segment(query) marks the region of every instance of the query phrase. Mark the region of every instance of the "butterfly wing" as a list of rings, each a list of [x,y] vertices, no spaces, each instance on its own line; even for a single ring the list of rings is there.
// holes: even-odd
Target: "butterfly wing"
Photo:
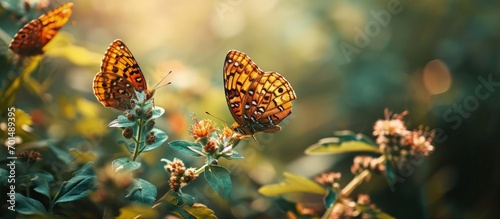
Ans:
[[[147,89],[147,84],[144,76],[137,62],[131,52],[121,40],[116,40],[108,47],[101,64],[101,71],[97,73],[94,79],[94,93],[97,98],[104,106],[122,110],[130,109],[130,101],[135,95],[135,91],[145,91],[149,99],[152,94]]]
[[[224,82],[226,101],[231,113],[237,124],[246,124],[245,106],[244,102],[246,98],[246,93],[252,83],[256,78],[260,77],[263,72],[243,53],[233,50],[227,54],[224,66]]]
[[[38,18],[31,21],[24,26],[14,37],[9,47],[16,54],[24,56],[31,56],[43,54],[43,48],[58,32],[67,22],[71,16],[73,3],[66,3],[42,15]]]
[[[277,125],[285,118],[291,114],[292,100],[296,99],[294,91],[284,77],[275,72],[264,73],[248,56],[241,52],[233,50],[227,54],[224,66],[224,84],[227,104],[236,123],[233,127],[244,134],[248,134],[252,135],[257,132],[278,132],[281,128]]]
[[[255,130],[267,132],[278,132],[281,128],[277,125],[285,118],[291,114],[292,105],[291,101],[296,99],[296,96],[288,81],[282,76],[276,72],[265,72],[259,79],[253,83],[249,91],[245,103],[250,106],[246,113],[247,117],[251,119]]]
[[[94,79],[94,94],[97,98],[103,105],[107,107],[111,107],[121,111],[124,111],[132,108],[130,101],[135,95],[135,90],[132,84],[123,77],[116,74],[111,73],[107,72],[99,72]]]

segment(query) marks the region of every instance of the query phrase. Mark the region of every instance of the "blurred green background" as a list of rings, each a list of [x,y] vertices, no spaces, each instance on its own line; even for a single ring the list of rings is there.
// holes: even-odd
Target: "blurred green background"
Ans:
[[[198,197],[198,201],[211,207],[220,218],[279,218],[284,217],[270,199],[261,196],[256,191],[261,185],[277,182],[284,170],[308,177],[313,177],[325,171],[341,171],[346,183],[353,176],[348,170],[354,156],[304,156],[303,149],[338,130],[350,130],[371,136],[374,121],[383,118],[384,107],[397,113],[409,109],[408,127],[415,130],[421,124],[436,129],[435,152],[391,191],[380,179],[377,186],[363,186],[358,189],[372,195],[372,202],[386,212],[398,218],[500,218],[498,205],[500,194],[499,132],[500,128],[500,1],[488,1],[334,0],[330,1],[228,0],[188,1],[156,0],[146,1],[89,0],[74,2],[73,15],[68,23],[45,49],[46,53],[40,65],[18,92],[14,106],[27,112],[32,118],[31,131],[34,137],[23,142],[49,140],[60,147],[96,153],[96,164],[105,167],[113,159],[126,155],[124,148],[115,144],[120,138],[120,130],[107,128],[107,124],[120,113],[116,110],[104,108],[92,94],[92,82],[108,45],[115,39],[122,39],[133,53],[144,73],[150,87],[154,87],[169,71],[174,72],[165,80],[173,83],[156,91],[155,104],[166,109],[166,115],[156,122],[169,135],[171,140],[191,140],[188,133],[193,112],[200,118],[215,119],[206,115],[205,110],[229,123],[233,122],[225,101],[222,77],[223,61],[228,50],[235,49],[245,52],[263,71],[277,71],[291,83],[297,95],[292,114],[281,124],[284,130],[275,134],[257,134],[260,144],[250,141],[238,149],[247,159],[222,163],[232,169],[233,189],[230,200],[219,199],[202,179],[185,190]],[[0,9],[2,90],[9,78],[12,56],[8,48],[11,39],[24,23],[65,2],[32,1],[28,11],[20,1],[4,0]],[[157,153],[145,154],[141,177],[149,180],[158,187],[160,195],[167,191],[167,175],[159,158],[181,157],[189,166],[200,166],[201,160],[193,162],[165,147]],[[36,9],[48,3],[47,9]]]

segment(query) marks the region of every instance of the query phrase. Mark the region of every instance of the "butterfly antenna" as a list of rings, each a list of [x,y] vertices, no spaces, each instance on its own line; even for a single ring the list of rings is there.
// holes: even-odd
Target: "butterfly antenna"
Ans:
[[[173,71],[169,71],[155,86],[153,89],[154,90],[155,90],[168,85],[172,83],[170,82],[168,82],[168,83],[161,86],[159,86],[164,80],[165,78],[169,76],[172,72]]]
[[[260,144],[255,136],[256,135],[251,135],[253,139],[254,139],[257,144]]]
[[[228,122],[218,117],[213,115],[214,114],[210,114],[210,113],[206,111],[205,113],[208,115],[209,115],[217,119],[217,120],[221,120],[220,121],[225,123],[228,124],[230,124]]]

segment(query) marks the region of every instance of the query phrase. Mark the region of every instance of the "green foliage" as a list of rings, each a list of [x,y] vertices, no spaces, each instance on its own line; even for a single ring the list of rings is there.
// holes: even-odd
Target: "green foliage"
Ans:
[[[58,158],[66,164],[68,164],[73,160],[73,156],[65,150],[61,149],[55,145],[50,143],[48,145],[51,150],[53,151],[57,158]]]
[[[337,154],[357,152],[381,153],[376,145],[371,139],[366,136],[362,134],[356,134],[350,131],[343,130],[345,131],[340,131],[334,132],[334,136],[332,137],[320,139],[318,143],[310,146],[305,150],[305,153],[310,155],[321,154]]]
[[[192,196],[186,193],[182,192],[177,192],[179,193],[172,193],[170,194],[174,199],[175,197],[177,205],[186,204],[189,206],[192,206],[195,202],[195,198]]]
[[[136,121],[131,121],[126,117],[123,115],[119,115],[118,118],[109,123],[108,127],[120,127],[118,128],[126,127],[130,127],[135,125],[136,123]]]
[[[109,124],[109,127],[131,128],[132,132],[132,138],[135,142],[129,143],[122,141],[117,142],[124,145],[131,154],[132,158],[126,157],[115,159],[112,163],[112,167],[115,173],[126,172],[132,172],[140,168],[143,163],[136,161],[137,157],[143,152],[151,151],[161,146],[168,138],[165,132],[159,129],[152,127],[148,127],[149,121],[154,125],[154,120],[164,114],[165,110],[160,107],[153,107],[152,100],[146,100],[146,95],[142,92],[136,92],[136,97],[133,101],[135,102],[135,108],[125,111],[126,116],[120,115]],[[138,178],[127,188],[127,194],[125,197],[132,202],[139,204],[151,206],[154,204],[157,194],[157,189],[153,184],[146,180]],[[147,116],[147,112],[151,112],[151,116]],[[152,138],[155,140],[150,140],[147,138]]]
[[[91,81],[85,82],[79,78],[91,78],[84,72],[94,72],[99,71],[99,63],[102,59],[102,53],[95,53],[90,50],[101,50],[96,47],[98,42],[87,43],[79,41],[75,46],[71,34],[62,32],[57,35],[49,46],[44,49],[48,58],[43,60],[47,65],[41,65],[42,56],[26,59],[24,63],[17,63],[10,61],[9,65],[3,65],[12,56],[7,49],[10,39],[20,27],[15,27],[38,16],[42,11],[48,11],[53,5],[43,9],[43,4],[37,5],[37,2],[30,2],[28,7],[23,1],[15,0],[6,0],[1,2],[1,16],[13,18],[2,20],[1,34],[5,33],[8,37],[0,36],[4,42],[2,54],[7,54],[0,59],[3,69],[6,73],[4,79],[0,79],[1,84],[0,106],[20,106],[16,114],[16,122],[17,136],[20,137],[19,151],[29,148],[39,149],[51,155],[41,158],[44,163],[40,162],[36,166],[28,165],[24,166],[20,165],[17,179],[20,183],[18,190],[22,195],[24,190],[41,194],[43,200],[33,200],[29,193],[19,199],[24,201],[24,207],[21,211],[51,216],[52,205],[48,210],[42,205],[47,197],[50,203],[64,203],[63,207],[70,206],[69,202],[85,197],[95,177],[93,169],[78,171],[74,177],[61,185],[61,179],[67,179],[68,170],[76,165],[98,159],[100,164],[106,163],[110,158],[115,159],[111,165],[115,174],[124,172],[134,177],[136,173],[145,179],[135,178],[127,189],[121,188],[127,193],[126,198],[133,203],[130,208],[122,207],[120,218],[133,218],[139,215],[146,217],[164,217],[151,212],[150,206],[154,204],[157,193],[154,183],[160,182],[158,187],[160,191],[164,190],[169,181],[167,176],[157,176],[152,174],[158,174],[157,170],[150,171],[152,167],[158,167],[156,162],[161,154],[170,159],[176,153],[165,153],[166,149],[160,147],[170,138],[164,131],[147,124],[161,117],[165,112],[164,108],[152,106],[157,104],[168,103],[176,107],[168,108],[168,115],[177,113],[181,115],[184,109],[177,108],[180,102],[193,104],[199,104],[204,108],[223,108],[227,111],[226,107],[221,107],[223,99],[214,97],[213,92],[220,92],[220,72],[216,74],[217,87],[209,87],[202,80],[210,81],[214,78],[205,73],[215,66],[220,71],[220,66],[222,59],[213,60],[202,54],[202,58],[193,57],[188,54],[182,54],[174,61],[182,67],[182,72],[194,73],[189,75],[191,83],[195,85],[188,89],[184,84],[175,88],[183,87],[182,92],[168,92],[154,97],[156,102],[152,99],[146,100],[144,92],[136,94],[137,105],[130,104],[134,107],[127,112],[134,116],[121,115],[109,124],[109,127],[130,128],[132,136],[117,142],[124,145],[130,156],[119,154],[125,151],[121,146],[117,147],[114,141],[110,143],[110,135],[104,136],[104,131],[94,127],[100,123],[105,126],[101,119],[111,114],[99,108],[77,105],[78,100],[97,101],[87,98],[91,93]],[[292,115],[299,115],[295,124],[308,124],[307,115],[311,115],[322,120],[311,121],[317,131],[331,126],[331,121],[343,126],[348,122],[354,124],[363,119],[364,114],[358,118],[348,115],[339,122],[332,120],[338,115],[334,114],[349,109],[353,110],[376,108],[380,108],[380,99],[391,100],[400,100],[407,86],[400,81],[418,77],[409,77],[405,74],[391,74],[391,72],[412,71],[409,67],[418,66],[422,64],[421,60],[428,60],[428,57],[423,59],[418,58],[411,62],[397,54],[387,51],[398,51],[392,46],[381,46],[373,39],[381,37],[371,37],[366,40],[360,40],[372,45],[363,45],[361,49],[356,43],[356,53],[348,54],[347,60],[355,62],[350,65],[346,65],[339,71],[331,71],[331,69],[338,69],[329,58],[337,60],[342,52],[335,51],[339,44],[352,43],[352,39],[358,42],[359,38],[351,33],[341,32],[337,35],[337,29],[347,30],[353,28],[344,28],[350,25],[341,22],[342,13],[337,13],[340,9],[349,11],[357,17],[365,17],[369,20],[374,21],[371,12],[377,12],[384,8],[368,8],[358,4],[353,5],[347,2],[334,2],[336,3],[318,4],[312,4],[313,10],[304,10],[312,13],[305,13],[297,9],[293,19],[282,17],[273,20],[293,22],[304,21],[313,25],[299,25],[293,30],[299,30],[304,26],[306,31],[294,31],[295,37],[285,39],[286,43],[281,46],[284,50],[289,51],[286,56],[280,56],[281,50],[270,51],[263,49],[264,55],[263,60],[269,63],[286,63],[286,75],[298,93],[303,93],[301,106],[294,105],[294,112],[300,112]],[[228,197],[231,191],[236,193],[236,197],[255,197],[248,191],[241,191],[236,189],[240,184],[235,182],[234,189],[232,184],[234,180],[231,176],[229,170],[238,173],[232,175],[248,179],[247,174],[239,174],[241,171],[233,171],[234,166],[238,170],[251,172],[252,180],[250,184],[255,186],[269,179],[257,179],[255,172],[263,170],[264,174],[268,173],[264,168],[274,171],[286,165],[280,161],[296,159],[298,154],[288,153],[294,151],[302,151],[301,147],[308,144],[303,142],[314,142],[319,132],[308,130],[300,125],[288,125],[285,120],[282,124],[284,132],[277,135],[272,135],[272,139],[259,140],[262,144],[255,147],[250,146],[245,148],[246,152],[256,148],[260,150],[266,146],[265,156],[273,158],[272,162],[262,162],[267,165],[254,165],[262,159],[259,153],[243,153],[249,158],[249,164],[230,159],[240,159],[245,157],[233,149],[241,139],[223,139],[217,142],[218,149],[212,151],[206,150],[209,141],[220,137],[219,133],[214,133],[191,142],[183,141],[173,141],[169,143],[171,149],[190,155],[196,158],[203,157],[206,161],[194,171],[197,176],[205,171],[204,176],[209,185],[222,197]],[[345,131],[335,133],[333,137],[322,139],[316,144],[306,149],[306,154],[311,155],[332,155],[351,153],[360,153],[381,154],[373,141],[369,138],[360,134]],[[310,193],[324,195],[325,207],[330,208],[338,199],[348,195],[338,192],[333,187],[321,186],[312,180],[290,174],[285,172],[283,182],[262,187],[259,192],[268,196],[275,196],[293,193]],[[179,181],[184,183],[175,191],[171,190],[167,192],[167,197],[174,197],[173,201],[169,203],[175,207],[171,210],[183,218],[215,218],[213,212],[205,206],[195,202],[196,198],[184,192],[191,188],[184,189],[185,181]],[[461,66],[456,60],[463,60],[461,53],[468,54],[464,47],[456,46],[456,40],[462,43],[463,39],[443,40],[447,44],[443,44],[438,40],[434,41],[429,31],[417,31],[428,33],[428,37],[422,38],[435,43],[425,43],[425,45],[439,45],[437,53],[430,48],[424,48],[434,55],[443,56],[448,60],[455,60],[451,68]],[[392,14],[387,19],[398,22],[382,26],[381,33],[388,39],[393,36],[383,29],[397,29],[405,18],[414,15],[412,10],[422,10],[419,4],[415,2],[404,6],[404,15]],[[184,50],[173,49],[168,51],[195,51],[198,57],[200,50],[199,46],[214,45],[226,45],[221,43],[229,36],[220,37],[221,33],[218,27],[218,21],[210,22],[211,28],[215,28],[214,35],[209,38],[216,44],[207,43],[205,38],[203,43],[193,43],[183,38],[182,42],[188,42],[195,47]],[[168,127],[176,137],[182,136],[181,130],[186,130],[185,121],[178,121],[159,119],[159,123]],[[244,9],[239,3],[228,5],[222,1],[217,1],[215,8],[221,18],[229,12]],[[245,206],[238,200],[231,200],[229,204],[211,200],[210,206],[220,207],[235,212]],[[263,32],[247,29],[258,27],[259,25],[245,25],[237,22],[233,24],[243,28],[232,28],[234,33],[228,34],[245,35]],[[386,160],[386,176],[389,183],[397,181],[396,167]],[[260,25],[266,28],[272,34],[267,34],[270,43],[273,37],[283,39],[279,33],[288,33],[280,28],[269,28],[269,25]],[[311,218],[306,215],[301,215],[297,208],[301,203],[290,203],[283,204],[295,213],[303,218]],[[122,196],[103,201],[120,207],[124,203]],[[476,22],[478,30],[486,30],[477,35],[485,39],[490,39],[482,33],[492,29],[481,25],[482,21]],[[321,110],[316,110],[317,106],[306,97],[306,93],[315,97],[317,101],[322,103]],[[341,28],[325,28],[325,24],[315,25],[314,22],[321,22],[326,17],[329,23]],[[107,181],[103,184],[117,184],[114,177],[107,174],[102,174]],[[155,53],[153,58],[149,57],[143,60],[156,60],[171,56],[167,54],[159,54]],[[462,92],[451,92],[451,96],[446,95],[442,96],[449,102]],[[93,115],[97,122],[88,122],[82,110]],[[313,66],[314,78],[309,74],[299,74],[306,66],[309,70]],[[233,166],[222,166],[225,162],[219,162],[221,157],[231,160]],[[391,58],[384,58],[369,64],[367,57],[393,57]],[[84,27],[75,19],[73,25],[68,28],[70,30]],[[154,48],[154,51],[167,51],[155,45],[149,44],[143,48]],[[455,51],[459,51],[458,55],[450,54],[444,48],[456,47]],[[1,182],[6,180],[7,171],[0,169],[0,176]],[[421,92],[416,92],[418,99],[426,100],[430,99]],[[291,138],[285,134],[290,133],[300,134],[307,137]],[[48,147],[35,143],[31,144],[35,139],[45,143],[49,139]],[[193,59],[196,64],[204,63],[208,67],[189,66]],[[84,92],[84,95],[74,94],[66,96],[59,94],[73,92]],[[374,210],[359,205],[361,212],[369,212]],[[279,10],[286,7],[275,7],[269,5],[265,7],[270,10]],[[266,13],[278,16],[289,16],[291,13]],[[83,124],[92,131],[82,131],[77,129]],[[417,115],[426,113],[429,108],[424,105],[420,108],[425,112],[417,112]],[[252,48],[259,44],[244,42],[240,46],[250,45]],[[44,115],[39,118],[31,118],[31,113],[36,116],[37,112]],[[418,89],[418,83],[412,83],[411,91]],[[256,21],[249,17],[241,20],[251,23]],[[34,94],[35,98],[18,97],[27,94]],[[22,129],[33,125],[34,131],[28,131]],[[182,32],[187,30],[190,25],[183,24]],[[182,36],[196,36],[201,39],[198,34],[182,34]],[[305,44],[295,43],[296,40],[311,42]],[[151,114],[149,118],[143,115],[150,109]],[[199,164],[190,160],[186,164],[193,165]],[[42,171],[38,168],[46,169],[55,175]],[[345,95],[341,92],[352,92],[354,95]],[[255,202],[258,207],[263,207],[262,202]],[[219,51],[208,49],[210,53],[215,54]],[[5,109],[1,107],[0,114],[4,115]],[[385,55],[379,56],[373,56],[373,52]],[[322,171],[332,167],[321,166]],[[141,206],[137,207],[136,203],[144,204],[148,207]],[[254,50],[253,55],[258,56],[258,50]],[[366,16],[362,16],[364,8],[367,12]],[[289,29],[290,25],[278,25]],[[299,86],[307,86],[306,92]],[[390,87],[401,90],[385,90]],[[324,85],[326,86],[309,86],[310,84]],[[158,42],[158,39],[143,43]],[[188,20],[193,20],[192,16],[188,14]],[[142,113],[136,113],[136,109],[141,109]],[[384,217],[383,214],[376,213],[378,217]],[[260,44],[267,48],[269,43]],[[307,169],[307,171],[315,171],[321,168],[316,169]],[[333,80],[346,77],[347,80]],[[303,81],[304,83],[293,83],[293,81]],[[334,98],[336,104],[329,104]],[[149,151],[154,151],[154,153],[141,154]],[[70,64],[77,65],[72,70]],[[270,164],[278,168],[268,168]],[[249,185],[242,183],[240,188]],[[370,3],[370,6],[380,6],[376,4]],[[479,56],[489,60],[488,56]],[[367,130],[363,127],[355,130]],[[57,61],[57,66],[50,65]],[[292,171],[301,172],[300,168]],[[113,190],[109,190],[109,193],[115,194]],[[15,31],[8,29],[14,26]],[[396,42],[404,42],[399,38]],[[75,70],[79,70],[78,74],[74,74]],[[219,36],[223,41],[217,41]],[[261,136],[271,136],[269,133]],[[184,167],[177,170],[189,169]],[[177,38],[173,34],[171,39]],[[54,188],[59,191],[50,191]],[[434,10],[438,12],[447,10]],[[217,10],[222,8],[229,10]],[[394,62],[389,64],[387,60]],[[341,75],[345,71],[347,75]],[[360,30],[366,29],[361,26]],[[260,213],[268,213],[273,210],[269,211]],[[159,88],[156,85],[153,89]],[[159,65],[164,66],[164,62]],[[270,143],[274,147],[269,147]],[[107,173],[104,169],[102,173]],[[51,74],[47,75],[48,70]],[[165,34],[154,35],[161,36]],[[385,66],[381,68],[377,66]],[[50,86],[54,82],[54,86]]]
[[[73,177],[68,181],[62,183],[55,197],[50,197],[50,188],[48,182],[51,182],[50,177],[40,175],[36,175],[32,180],[34,186],[34,190],[50,199],[50,208],[48,209],[39,201],[16,192],[16,200],[17,202],[16,211],[22,214],[28,215],[32,215],[34,214],[47,216],[53,214],[53,208],[57,203],[72,202],[87,197],[89,191],[95,187],[96,181],[96,174],[91,163],[87,163],[82,168],[75,172]]]
[[[396,183],[397,176],[395,171],[393,167],[390,163],[391,162],[386,161],[385,164],[386,169],[386,173],[385,176],[388,183],[391,187]]]
[[[133,202],[134,202],[145,205],[153,205],[154,202],[156,198],[157,192],[157,190],[155,186],[149,182],[143,179],[137,178],[139,179],[134,180],[133,184],[127,189],[128,195],[127,193],[126,198]]]
[[[280,183],[268,185],[263,186],[258,190],[260,194],[270,197],[278,196],[286,194],[299,192],[310,193],[318,194],[323,195],[327,194],[327,190],[320,185],[313,181],[304,177],[298,176],[284,171],[283,176],[286,178]]]
[[[233,159],[244,159],[244,156],[237,152],[238,151],[233,150],[233,154],[231,156],[225,157],[230,160]]]
[[[125,146],[129,153],[133,154],[136,148],[136,144],[135,142],[131,142],[129,143],[123,140],[121,140],[116,143],[121,144]]]
[[[208,208],[204,205],[199,203],[191,204],[191,205],[183,200],[184,198],[179,199],[179,196],[169,196],[160,204],[163,205],[172,212],[176,215],[182,218],[187,219],[215,219],[217,218],[212,210]]]
[[[181,201],[187,204],[187,205],[191,207],[192,206],[195,204],[195,197],[192,196],[186,193],[181,193],[179,194],[181,199],[178,200],[183,200]],[[180,201],[179,203],[181,203]]]
[[[163,108],[159,107],[154,107],[152,110],[152,115],[151,119],[155,119],[160,117],[161,116],[165,113],[165,110]]]
[[[27,197],[19,193],[16,193],[15,197],[17,202],[16,211],[21,214],[28,215],[33,215],[33,214],[37,215],[41,215],[48,216],[49,214],[47,210],[40,201],[30,198]]]
[[[144,147],[145,148],[139,149],[143,152],[147,152],[155,149],[161,146],[168,138],[167,134],[160,129],[154,128],[149,132],[154,132],[154,133],[156,137],[156,141],[153,143],[148,145],[147,143]]]
[[[36,176],[32,181],[35,187],[34,186],[34,191],[35,191],[45,196],[50,199],[50,192],[49,185],[47,181],[44,177]]]
[[[175,140],[177,141],[172,141],[168,143],[170,147],[182,153],[193,156],[197,157],[204,156],[204,155],[202,152],[202,148],[200,144],[195,142],[191,142],[180,140]]]
[[[113,170],[118,173],[118,172],[133,171],[138,169],[141,167],[141,163],[139,162],[133,161],[129,158],[127,157],[123,157],[125,158],[120,158],[113,160],[112,165]]]
[[[149,206],[147,206],[139,204],[131,204],[124,207],[120,208],[120,212],[117,218],[115,219],[128,219],[137,217],[138,215],[142,216],[139,218],[158,218],[159,215],[158,212],[153,209]]]
[[[76,171],[74,177],[69,180],[68,182],[63,184],[58,194],[54,199],[54,205],[58,203],[67,202],[78,200],[87,196],[88,191],[94,188],[96,181],[96,175],[95,171],[90,163],[86,163],[80,170]]]
[[[206,180],[210,185],[220,196],[224,197],[228,197],[230,193],[232,185],[230,174],[229,170],[221,166],[215,165],[208,165],[205,169],[204,174]]]
[[[327,188],[327,192],[324,199],[325,207],[328,208],[332,207],[336,200],[337,200],[338,194],[336,192],[329,188],[328,190]]]
[[[6,0],[2,1],[2,7],[9,11],[13,11],[17,13],[18,14],[24,14],[25,12],[25,6],[22,1],[10,0]]]

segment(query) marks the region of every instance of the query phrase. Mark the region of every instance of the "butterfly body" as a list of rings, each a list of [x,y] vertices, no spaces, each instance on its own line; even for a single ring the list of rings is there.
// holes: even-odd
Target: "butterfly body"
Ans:
[[[19,32],[14,37],[9,47],[13,52],[21,56],[33,56],[43,54],[43,48],[58,32],[67,22],[71,16],[73,3],[66,3],[42,15],[38,18],[31,21],[21,28]]]
[[[137,62],[131,52],[121,40],[117,39],[109,46],[102,61],[100,71],[95,75],[93,86],[94,94],[99,101],[105,106],[114,108],[121,111],[127,110],[132,108],[130,100],[136,96],[135,92],[146,92],[146,99],[151,99],[154,94],[154,90],[148,90],[147,84],[144,76]]]
[[[236,122],[232,125],[232,129],[246,135],[252,135],[258,132],[274,133],[280,131],[281,127],[278,124],[289,115],[291,114],[292,100],[296,99],[296,95],[288,81],[277,72],[264,72],[245,54],[235,50],[230,50],[226,57],[224,65],[224,83],[226,100],[231,113]]]

